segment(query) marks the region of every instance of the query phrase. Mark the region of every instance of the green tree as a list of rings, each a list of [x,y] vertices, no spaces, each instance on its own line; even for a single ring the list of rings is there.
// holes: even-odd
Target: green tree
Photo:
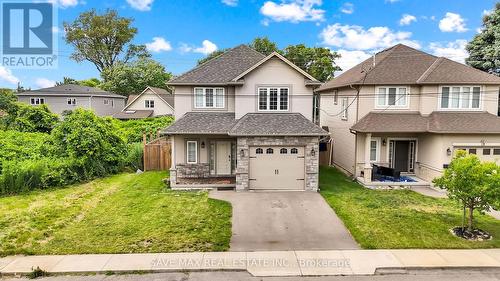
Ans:
[[[86,169],[86,173],[96,176],[101,176],[119,171],[122,167],[123,162],[126,154],[126,146],[124,140],[119,136],[111,118],[103,118],[96,116],[91,110],[77,109],[65,115],[64,120],[57,125],[52,132],[56,154],[62,157],[69,157],[81,161]]]
[[[326,48],[318,47],[308,47],[303,44],[299,44],[297,45],[293,45],[286,47],[283,53],[286,58],[317,79],[323,82],[332,78],[335,72],[342,69],[334,63],[336,59],[340,58],[339,54]]]
[[[200,65],[214,58],[219,56],[228,50],[229,49],[220,49],[222,50],[217,50],[209,54],[205,57],[197,61],[197,65]]]
[[[280,50],[275,42],[270,41],[268,37],[256,37],[249,45],[250,47],[267,56],[268,55],[276,51],[277,52],[281,53],[281,50]]]
[[[69,77],[63,77],[63,81],[57,82],[56,81],[56,86],[64,85],[67,84],[71,84],[84,86],[93,87],[100,87],[98,86],[102,83],[101,82],[98,78],[92,78],[83,80],[79,80],[79,81]]]
[[[121,62],[112,67],[107,69],[101,73],[101,75],[104,81],[99,87],[105,90],[124,95],[136,94],[141,92],[148,86],[163,88],[167,88],[166,84],[172,77],[171,73],[167,72],[163,65],[149,58],[141,58],[127,63]]]
[[[76,20],[70,23],[64,22],[65,37],[65,41],[69,44],[73,46],[75,50],[71,57],[74,61],[81,62],[87,60],[95,65],[99,72],[113,66],[118,62],[126,62],[136,57],[150,57],[150,55],[146,50],[145,46],[129,44],[137,33],[137,28],[131,26],[133,19],[119,16],[116,10],[108,10],[103,14],[99,14],[93,9],[89,11],[81,13]]]
[[[466,216],[466,210],[468,210],[467,229],[472,231],[474,227],[474,210],[482,212],[490,210],[491,206],[498,207],[500,199],[500,191],[499,187],[500,179],[500,167],[494,163],[490,162],[482,163],[476,155],[468,153],[464,151],[458,151],[443,175],[433,181],[436,185],[447,190],[449,198],[458,201],[463,207],[464,212],[463,221],[465,226]]]
[[[15,102],[6,110],[7,114],[4,121],[5,126],[9,129],[25,132],[35,132],[50,133],[59,120],[57,115],[51,112],[46,105],[33,106],[23,103]]]
[[[17,100],[17,99],[12,90],[8,89],[0,89],[0,110],[3,111],[7,112],[13,105]]]
[[[483,19],[483,27],[479,33],[466,45],[466,49],[469,53],[469,57],[466,59],[466,63],[471,66],[478,69],[498,75],[500,75],[500,3],[497,3],[491,13],[484,16]]]

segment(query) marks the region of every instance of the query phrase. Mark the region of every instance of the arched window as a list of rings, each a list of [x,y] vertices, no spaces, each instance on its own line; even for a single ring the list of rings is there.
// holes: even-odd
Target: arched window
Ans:
[[[273,154],[274,152],[272,148],[268,148],[266,151],[266,154]]]
[[[263,154],[263,149],[261,148],[257,148],[256,150],[256,154]]]
[[[287,154],[288,152],[289,151],[285,148],[281,148],[280,150],[280,154]]]
[[[291,154],[298,154],[298,149],[296,148],[292,148],[290,151]]]

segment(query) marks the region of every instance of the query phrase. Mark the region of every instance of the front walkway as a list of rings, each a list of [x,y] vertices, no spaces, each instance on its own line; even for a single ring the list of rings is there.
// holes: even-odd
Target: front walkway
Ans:
[[[233,208],[232,226],[231,251],[260,251],[293,250],[322,250],[359,249],[359,247],[341,221],[319,193],[298,191],[284,192],[245,192],[223,191],[210,191],[210,197],[230,202]]]
[[[384,272],[413,268],[500,268],[500,249],[488,249],[486,250],[348,250],[326,251],[289,251],[267,252],[180,253],[92,255],[46,256],[20,256],[0,258],[0,276],[4,275],[25,274],[32,272],[37,267],[49,273],[60,274],[82,273],[86,274],[97,273],[177,272],[198,271],[247,271],[254,276],[316,276],[339,275],[374,275],[377,271]]]

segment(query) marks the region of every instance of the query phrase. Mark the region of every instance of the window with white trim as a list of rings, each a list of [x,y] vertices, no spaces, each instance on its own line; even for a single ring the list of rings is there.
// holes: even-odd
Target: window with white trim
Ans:
[[[186,156],[187,162],[188,164],[192,164],[197,163],[197,152],[198,154],[197,147],[197,141],[187,141],[186,144],[186,150],[187,158]]]
[[[154,100],[145,100],[145,108],[154,108],[155,104],[154,105]]]
[[[408,107],[408,92],[406,87],[379,87],[377,91],[376,104],[377,107],[384,107],[388,106],[401,107]]]
[[[370,143],[370,162],[377,162],[379,161],[380,149],[380,139],[376,138],[374,139],[372,139]]]
[[[77,106],[76,105],[77,103],[76,98],[67,98],[67,105]]]
[[[347,120],[348,118],[348,99],[347,97],[343,97],[341,100],[341,119],[343,120]]]
[[[30,98],[30,104],[33,105],[38,105],[45,104],[45,102],[44,98]]]
[[[194,91],[195,98],[194,103],[194,108],[224,108],[224,88],[195,88]]]
[[[289,88],[281,87],[258,87],[258,111],[288,111],[289,105]]]
[[[334,105],[337,105],[338,103],[338,90],[334,90],[333,99]]]
[[[475,110],[480,108],[481,88],[480,86],[441,86],[440,101],[440,109],[466,110],[471,109]]]

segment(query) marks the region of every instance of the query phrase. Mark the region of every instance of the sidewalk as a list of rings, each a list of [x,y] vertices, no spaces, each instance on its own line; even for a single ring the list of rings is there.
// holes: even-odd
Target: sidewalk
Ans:
[[[493,267],[500,267],[500,249],[484,249],[482,250],[347,250],[325,251],[287,251],[265,252],[179,253],[91,255],[46,256],[13,256],[0,259],[0,273],[6,275],[23,274],[31,272],[36,267],[53,274],[72,273],[140,272],[195,271],[220,271],[225,270],[238,271],[247,271],[254,276],[314,276],[337,275],[373,275],[379,269],[434,268],[449,268],[466,267],[470,268]]]

